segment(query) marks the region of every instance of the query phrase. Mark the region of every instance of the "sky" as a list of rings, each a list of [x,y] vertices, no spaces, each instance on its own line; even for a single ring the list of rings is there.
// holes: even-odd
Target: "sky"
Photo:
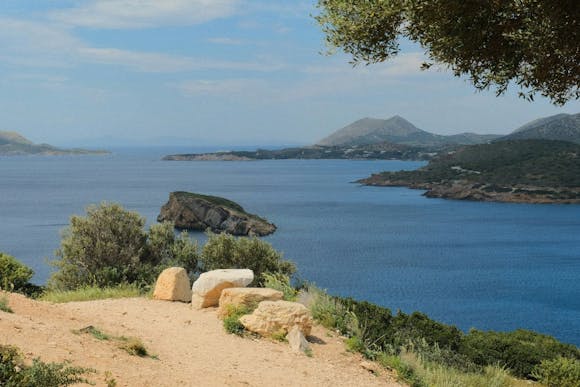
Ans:
[[[402,54],[388,62],[375,65],[352,67],[346,54],[327,55],[323,34],[313,17],[318,12],[314,1],[286,0],[0,0],[0,130],[17,131],[35,142],[77,146],[110,144],[220,146],[310,144],[362,117],[386,118],[399,114],[422,129],[441,134],[454,134],[468,131],[482,133],[507,133],[533,119],[560,113],[578,113],[580,109],[578,100],[558,108],[540,96],[532,103],[518,98],[514,89],[498,98],[493,91],[477,92],[467,81],[441,69],[421,71],[419,67],[424,59],[422,48],[404,41]]]

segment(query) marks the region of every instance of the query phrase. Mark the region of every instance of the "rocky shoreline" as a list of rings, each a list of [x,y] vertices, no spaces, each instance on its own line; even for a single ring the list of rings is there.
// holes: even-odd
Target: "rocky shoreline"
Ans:
[[[580,188],[565,188],[543,187],[523,185],[507,186],[500,186],[493,184],[476,183],[463,180],[435,183],[425,183],[411,182],[400,179],[387,179],[380,174],[375,174],[367,178],[359,180],[356,182],[367,186],[396,187],[407,187],[413,189],[425,190],[424,196],[431,198],[438,198],[460,200],[495,202],[524,203],[539,204],[580,204]]]

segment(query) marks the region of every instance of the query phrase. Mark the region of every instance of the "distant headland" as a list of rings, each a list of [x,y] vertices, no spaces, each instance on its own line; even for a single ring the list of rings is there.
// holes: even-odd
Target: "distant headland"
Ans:
[[[109,154],[109,151],[102,150],[70,149],[65,149],[46,144],[35,144],[17,132],[4,131],[0,131],[0,156],[29,155],[40,155],[44,156],[49,155],[100,155]]]
[[[455,150],[440,154],[425,167],[412,171],[382,172],[357,181],[361,184],[375,186],[405,186],[411,188],[428,190],[424,196],[440,198],[485,201],[537,203],[580,203],[580,145],[569,142],[549,140],[506,140],[492,143],[460,147]]]

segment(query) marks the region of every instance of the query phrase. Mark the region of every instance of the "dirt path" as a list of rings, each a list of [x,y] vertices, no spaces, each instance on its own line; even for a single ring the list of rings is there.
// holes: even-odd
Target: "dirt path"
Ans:
[[[243,338],[226,333],[214,309],[192,310],[188,304],[157,301],[141,298],[53,304],[35,301],[10,293],[9,304],[15,314],[0,312],[0,344],[12,344],[20,348],[28,359],[39,357],[45,361],[71,360],[75,365],[94,368],[99,372],[91,378],[99,385],[105,385],[105,372],[109,371],[119,386],[355,386],[400,386],[389,372],[381,371],[378,377],[361,367],[361,356],[345,352],[343,340],[320,327],[314,327],[313,334],[317,342],[311,344],[313,357],[291,353],[287,344],[261,339]],[[133,357],[117,347],[114,341],[99,341],[90,335],[72,333],[89,325],[111,335],[135,336],[142,340],[150,353],[159,359]]]

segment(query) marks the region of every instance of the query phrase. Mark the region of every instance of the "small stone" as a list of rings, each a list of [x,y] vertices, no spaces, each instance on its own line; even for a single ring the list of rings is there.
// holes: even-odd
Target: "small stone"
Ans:
[[[159,276],[155,285],[153,296],[153,298],[157,300],[176,301],[189,302],[191,299],[190,283],[189,278],[185,269],[180,267],[170,267],[172,268],[165,269]]]
[[[298,353],[308,353],[310,350],[310,346],[308,342],[303,334],[300,330],[298,326],[294,326],[288,333],[286,337],[289,343],[291,350]]]
[[[374,374],[378,375],[379,373],[379,366],[376,364],[371,362],[365,361],[361,361],[360,364],[361,367],[366,370]]]

